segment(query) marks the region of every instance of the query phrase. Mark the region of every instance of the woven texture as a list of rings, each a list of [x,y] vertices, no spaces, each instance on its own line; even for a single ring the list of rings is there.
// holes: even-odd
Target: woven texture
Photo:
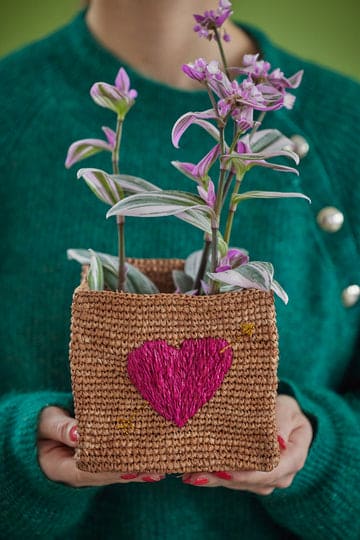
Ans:
[[[272,294],[256,290],[197,297],[178,294],[139,295],[106,291],[100,292],[90,291],[84,281],[75,291],[72,309],[71,368],[76,417],[79,428],[80,442],[76,455],[77,465],[80,469],[94,472],[107,471],[153,471],[176,473],[205,470],[271,470],[278,464],[279,454],[275,422],[276,376],[278,356],[276,321]],[[147,341],[164,339],[170,346],[180,347],[184,340],[207,337],[222,338],[230,344],[233,352],[232,365],[214,396],[206,403],[180,428],[157,413],[140,394],[128,377],[127,366],[128,354]],[[171,268],[182,268],[182,260],[136,260],[137,266],[155,280],[160,289],[168,291],[171,286]]]

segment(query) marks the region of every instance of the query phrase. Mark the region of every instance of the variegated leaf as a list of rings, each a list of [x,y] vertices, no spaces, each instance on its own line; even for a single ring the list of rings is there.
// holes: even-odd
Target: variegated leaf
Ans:
[[[102,201],[112,206],[122,199],[124,196],[123,188],[107,173],[99,169],[83,168],[78,171],[77,176],[79,178],[83,178],[95,195]]]
[[[143,217],[157,217],[174,215],[179,214],[187,210],[195,210],[214,215],[214,211],[204,203],[202,199],[190,193],[178,191],[164,190],[160,192],[151,192],[132,195],[122,200],[113,206],[107,213],[107,217],[117,215]]]
[[[158,289],[150,279],[133,265],[126,263],[126,272],[125,291],[130,292],[146,294],[154,294],[159,292]],[[118,277],[118,257],[100,252],[95,252],[102,264],[104,271],[104,280],[107,287],[114,291],[117,291]],[[68,259],[77,261],[82,265],[86,265],[90,264],[90,255],[88,251],[83,249],[68,249],[67,252]]]
[[[311,202],[310,198],[305,195],[301,193],[291,192],[282,192],[260,191],[248,191],[250,192],[245,192],[241,194],[234,195],[232,198],[232,204],[237,204],[243,200],[254,198],[268,199],[275,198],[301,198],[307,200],[310,204]]]
[[[104,288],[104,277],[102,264],[100,259],[97,255],[93,250],[89,249],[90,260],[90,264],[87,276],[87,279],[90,290],[97,291],[102,291]]]
[[[130,175],[121,174],[119,175],[111,175],[112,180],[124,190],[128,194],[132,194],[145,192],[158,191],[162,189],[142,178]]]
[[[175,284],[177,290],[181,293],[186,293],[193,290],[194,284],[194,280],[182,270],[173,270],[172,273],[173,280]]]

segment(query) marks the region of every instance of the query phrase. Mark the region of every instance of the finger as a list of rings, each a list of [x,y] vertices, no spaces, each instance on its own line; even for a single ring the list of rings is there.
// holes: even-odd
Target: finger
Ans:
[[[138,482],[145,483],[150,482],[147,477],[151,477],[151,482],[159,481],[166,475],[160,475],[151,472],[147,473],[127,473],[109,472],[93,473],[79,470],[74,459],[74,451],[73,449],[53,440],[39,440],[39,462],[42,470],[49,479],[58,482],[74,487],[99,486],[114,484],[120,484],[134,482]]]
[[[297,415],[301,412],[296,401],[292,397],[284,395],[278,395],[276,403],[276,421],[278,433],[278,439],[279,445],[281,450],[286,450],[289,437],[294,426],[294,421]]]
[[[42,412],[40,418],[38,430],[38,439],[50,439],[64,444],[71,447],[76,447],[78,443],[79,437],[77,430],[76,420],[70,416],[68,412],[58,407],[46,407]]]
[[[212,476],[211,473],[196,472],[194,473],[187,473],[183,475],[182,479],[183,483],[194,486],[201,487],[214,487],[217,485],[221,485],[221,481]]]
[[[259,488],[263,488],[288,487],[291,483],[296,473],[300,471],[305,463],[312,436],[312,431],[311,426],[307,426],[307,420],[304,416],[305,421],[299,426],[293,430],[289,438],[287,449],[281,454],[281,458],[278,466],[272,472],[250,471],[240,471],[232,472],[234,482],[242,486],[243,489],[254,491]]]

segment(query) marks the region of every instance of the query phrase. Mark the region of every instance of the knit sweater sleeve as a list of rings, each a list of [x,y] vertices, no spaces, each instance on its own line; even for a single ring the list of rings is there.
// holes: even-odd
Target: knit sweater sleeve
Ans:
[[[21,538],[54,538],[54,531],[60,537],[68,537],[71,530],[83,519],[89,505],[99,488],[74,488],[48,480],[40,468],[37,458],[37,428],[39,415],[45,406],[54,405],[71,410],[72,399],[70,394],[51,392],[36,392],[38,393],[9,395],[3,398],[0,407],[0,431],[2,454],[0,469],[0,482],[2,495],[0,499],[1,537],[14,539]]]
[[[295,477],[293,484],[286,490],[277,489],[269,496],[261,498],[262,503],[274,520],[305,540],[310,539],[324,540],[328,538],[354,540],[360,539],[360,522],[358,518],[360,510],[360,497],[359,493],[360,475],[360,392],[349,393],[341,396],[331,391],[312,386],[299,387],[288,381],[282,381],[279,390],[295,397],[303,411],[315,421],[315,436],[305,466]]]

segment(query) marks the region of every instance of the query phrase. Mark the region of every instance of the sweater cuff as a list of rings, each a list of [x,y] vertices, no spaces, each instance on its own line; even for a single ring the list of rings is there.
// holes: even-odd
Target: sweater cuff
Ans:
[[[281,380],[278,387],[278,394],[284,394],[293,397],[297,402],[304,415],[308,418],[312,426],[313,432],[313,438],[304,467],[297,473],[291,486],[286,489],[276,489],[271,496],[265,498],[268,499],[276,499],[285,496],[288,498],[291,493],[296,493],[297,496],[301,491],[305,494],[313,489],[316,484],[328,475],[329,465],[332,469],[337,446],[337,437],[332,425],[331,419],[326,416],[320,404],[308,397],[307,393],[302,391],[293,383],[287,380]]]
[[[6,511],[9,517],[7,524],[13,523],[15,528],[19,520],[25,519],[18,515],[20,507],[26,515],[27,529],[33,534],[41,530],[44,535],[50,534],[61,524],[66,523],[68,529],[77,523],[87,509],[89,502],[100,488],[75,488],[49,480],[42,471],[38,462],[37,447],[37,433],[39,417],[43,409],[48,406],[57,406],[72,412],[73,408],[71,394],[47,392],[11,396],[2,404],[1,411],[2,438],[4,438],[5,456],[2,474],[3,497],[6,501]],[[13,513],[13,519],[9,518]]]
[[[300,389],[294,384],[284,380],[279,385],[279,394],[283,393],[294,397],[304,413],[310,420],[314,429],[314,437],[304,466],[295,476],[291,486],[285,489],[275,489],[273,493],[260,499],[261,503],[274,520],[296,534],[301,534],[304,539],[314,538],[315,531],[318,527],[317,538],[321,539],[330,537],[334,523],[332,522],[335,509],[331,510],[329,504],[329,496],[330,492],[338,501],[342,498],[346,499],[347,485],[340,485],[340,481],[346,484],[351,478],[344,479],[344,474],[340,475],[342,479],[336,477],[341,473],[340,467],[336,470],[336,464],[346,461],[345,454],[350,451],[346,446],[346,428],[343,421],[346,417],[341,410],[344,405],[340,396],[330,396],[328,392],[319,393],[316,389],[308,388]],[[344,455],[339,463],[339,453]],[[307,516],[307,520],[303,521],[303,516]]]

